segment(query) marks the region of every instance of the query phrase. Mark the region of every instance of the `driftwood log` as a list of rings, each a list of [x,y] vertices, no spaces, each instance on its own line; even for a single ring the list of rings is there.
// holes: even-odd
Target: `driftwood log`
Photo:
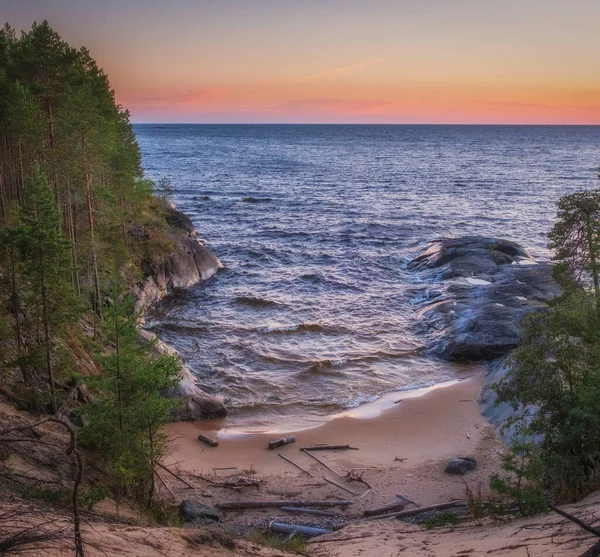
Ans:
[[[300,534],[309,537],[313,537],[331,533],[331,530],[321,529],[323,528],[317,528],[299,525],[291,525],[275,522],[271,522],[269,525],[270,530],[274,532],[288,534]]]
[[[458,507],[467,507],[467,501],[453,501],[450,502],[426,506],[418,508],[374,516],[369,517],[365,520],[375,520],[389,518],[405,518],[417,515],[428,511],[439,510]]]
[[[203,434],[199,434],[198,436],[198,440],[212,447],[214,447],[218,446],[218,441],[214,439],[209,436]]]
[[[318,446],[304,447],[299,450],[306,451],[331,450],[360,450],[356,447],[352,447],[349,445],[316,445]]]
[[[391,513],[403,510],[409,503],[406,501],[401,501],[384,506],[372,509],[368,509],[363,512],[364,516],[374,516]]]
[[[285,500],[259,500],[257,501],[225,501],[217,504],[218,508],[226,510],[232,510],[258,508],[279,507],[286,507],[290,506],[297,507],[328,507],[345,506],[350,504],[353,502],[346,500],[327,500],[307,501]]]
[[[295,437],[293,436],[287,436],[268,443],[268,448],[270,449],[274,449],[290,443],[295,443]]]
[[[313,514],[313,515],[330,517],[343,516],[338,513],[330,511],[326,511],[317,509],[313,509],[300,507],[291,507],[293,506],[287,507],[281,507],[281,511],[289,512],[309,514]]]

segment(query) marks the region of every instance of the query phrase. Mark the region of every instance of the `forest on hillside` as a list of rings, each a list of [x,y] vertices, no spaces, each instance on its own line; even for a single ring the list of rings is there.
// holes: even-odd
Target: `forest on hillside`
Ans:
[[[20,408],[62,423],[66,427],[78,424],[77,440],[93,451],[105,474],[103,484],[117,496],[133,496],[151,506],[154,492],[154,465],[165,449],[159,428],[169,419],[176,403],[162,394],[178,382],[179,363],[173,356],[152,357],[150,350],[139,346],[138,318],[129,289],[142,278],[142,265],[174,248],[168,233],[162,202],[155,195],[154,184],[143,177],[140,154],[127,111],[117,105],[108,79],[85,48],[73,49],[45,21],[18,35],[8,24],[0,32],[0,392]],[[96,495],[104,491],[96,485]]]

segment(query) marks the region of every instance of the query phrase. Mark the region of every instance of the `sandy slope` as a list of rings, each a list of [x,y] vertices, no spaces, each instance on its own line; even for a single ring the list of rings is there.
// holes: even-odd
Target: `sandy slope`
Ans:
[[[503,524],[479,526],[471,524],[451,529],[429,531],[394,520],[387,520],[382,523],[363,522],[349,527],[333,535],[322,537],[310,544],[314,557],[383,557],[408,556],[423,557],[482,556],[486,555],[508,557],[576,557],[594,544],[598,539],[557,514],[552,513],[545,516],[517,520]],[[600,494],[596,493],[578,504],[564,508],[589,523],[597,523],[600,509]]]

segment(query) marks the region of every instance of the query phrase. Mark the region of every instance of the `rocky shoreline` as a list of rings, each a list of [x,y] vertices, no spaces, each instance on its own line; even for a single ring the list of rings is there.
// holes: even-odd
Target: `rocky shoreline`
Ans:
[[[478,398],[482,414],[494,426],[505,443],[510,441],[511,431],[502,431],[500,427],[514,410],[507,404],[496,404],[497,395],[491,386],[505,376],[508,370],[504,358],[521,343],[521,323],[526,316],[547,307],[550,300],[560,294],[560,288],[552,276],[552,262],[534,259],[521,245],[507,240],[478,236],[456,238],[444,238],[430,242],[412,258],[406,267],[419,275],[420,280],[431,284],[426,296],[417,305],[430,353],[450,361],[482,361],[488,363],[488,371]]]
[[[143,269],[145,278],[133,288],[133,294],[136,300],[136,309],[142,316],[140,325],[143,326],[143,313],[159,302],[175,289],[191,287],[214,276],[224,266],[213,253],[196,238],[196,231],[189,217],[180,211],[172,203],[164,201],[165,218],[170,229],[169,235],[176,248],[165,257],[156,259]],[[195,377],[187,366],[181,365],[181,379],[177,387],[167,394],[172,397],[184,399],[184,406],[174,417],[174,421],[191,421],[224,417],[228,413],[221,397],[209,395],[199,386]],[[167,353],[177,357],[177,352],[162,342],[151,332],[140,328],[140,342],[152,343],[157,356]]]
[[[485,362],[489,366],[478,400],[483,416],[498,429],[502,439],[507,443],[511,432],[502,432],[499,428],[513,410],[505,404],[496,405],[496,393],[489,387],[506,375],[505,357],[521,343],[520,323],[529,313],[546,308],[550,300],[560,294],[560,288],[553,278],[551,262],[534,258],[519,244],[506,240],[481,236],[469,236],[457,238],[443,238],[429,242],[414,254],[406,266],[428,285],[416,304],[427,346],[426,350],[437,357],[450,361]],[[133,289],[141,313],[156,304],[175,289],[191,287],[211,277],[224,266],[211,251],[196,239],[196,231],[190,219],[170,203],[165,203],[166,219],[171,229],[169,234],[175,245],[174,252],[151,263],[145,271],[146,278]],[[182,380],[169,396],[185,399],[185,405],[175,418],[176,422],[225,417],[227,412],[222,397],[207,394],[198,384],[190,369],[182,365]],[[157,339],[154,333],[141,329],[141,341],[154,343],[156,354],[168,353],[178,355],[175,351]]]

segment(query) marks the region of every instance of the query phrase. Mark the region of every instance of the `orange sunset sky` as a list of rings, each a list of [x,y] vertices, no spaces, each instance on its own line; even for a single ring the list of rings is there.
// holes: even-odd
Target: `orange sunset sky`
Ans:
[[[118,101],[131,110],[133,122],[466,123],[547,123],[600,124],[600,0],[89,0],[0,0],[0,17],[19,29],[28,28],[33,20],[48,19],[55,29],[73,45],[86,45],[110,77]]]

